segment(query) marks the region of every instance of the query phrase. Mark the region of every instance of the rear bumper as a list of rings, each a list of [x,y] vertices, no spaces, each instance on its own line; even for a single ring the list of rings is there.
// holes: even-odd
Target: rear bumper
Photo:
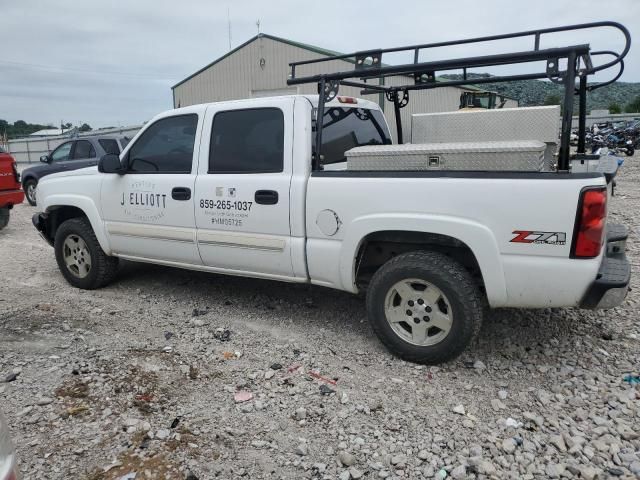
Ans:
[[[0,191],[0,208],[9,207],[22,203],[24,199],[24,192],[19,189],[15,190]]]
[[[48,234],[47,227],[49,225],[48,220],[47,222],[48,217],[46,213],[37,213],[32,216],[32,222],[34,226],[41,236],[49,245],[53,246],[53,242]]]
[[[626,227],[614,224],[608,227],[607,232],[606,251],[596,278],[587,291],[580,304],[581,309],[609,309],[620,305],[628,294],[631,272],[631,267],[625,253],[625,247],[628,234]]]

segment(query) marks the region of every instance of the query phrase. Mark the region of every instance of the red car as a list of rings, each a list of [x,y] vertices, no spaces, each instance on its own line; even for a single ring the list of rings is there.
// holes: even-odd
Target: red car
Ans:
[[[15,160],[11,155],[7,153],[0,147],[0,229],[5,228],[9,221],[10,211],[14,205],[22,203],[24,199],[24,194],[21,188]]]

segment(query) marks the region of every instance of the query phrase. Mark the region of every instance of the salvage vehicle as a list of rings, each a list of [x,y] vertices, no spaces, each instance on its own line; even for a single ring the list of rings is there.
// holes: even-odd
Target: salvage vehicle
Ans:
[[[22,173],[22,185],[28,201],[32,206],[36,206],[36,190],[38,183],[44,176],[59,172],[75,170],[97,165],[99,158],[106,154],[119,154],[127,143],[128,138],[117,136],[92,136],[68,140],[57,147],[49,154],[41,156],[40,160],[44,165],[36,166],[25,169]]]
[[[17,480],[17,472],[15,462],[15,455],[13,446],[11,440],[7,423],[1,412],[0,413],[0,480]]]
[[[621,63],[631,44],[627,29],[615,22],[600,22],[475,39],[364,52],[292,63],[288,84],[318,83],[318,94],[240,100],[190,106],[160,113],[141,130],[120,155],[105,155],[96,167],[55,174],[42,181],[37,193],[40,212],[33,216],[33,224],[53,249],[62,275],[73,286],[84,289],[102,288],[115,278],[119,258],[188,269],[325,286],[353,293],[366,292],[366,308],[372,328],[389,350],[409,361],[434,364],[456,358],[478,334],[486,307],[546,308],[551,307],[608,308],[621,304],[628,290],[631,269],[625,255],[626,227],[607,222],[608,187],[617,170],[615,158],[584,154],[587,76]],[[544,71],[490,78],[491,82],[548,77],[566,88],[559,148],[552,167],[545,166],[545,140],[404,144],[400,110],[408,101],[409,91],[484,81],[479,78],[422,82],[422,74],[495,65],[546,62]],[[541,35],[589,28],[613,28],[624,34],[625,48],[606,64],[593,65],[600,52],[591,52],[588,44],[541,49]],[[531,36],[533,50],[422,63],[418,54],[429,48]],[[338,95],[341,84],[364,89],[364,93],[384,94],[394,105],[397,144],[393,144],[381,107],[370,101]],[[354,70],[299,76],[305,65],[349,58]],[[569,142],[576,80],[579,97],[580,136],[577,154],[570,154]],[[415,62],[405,65],[383,65],[382,54],[401,50],[415,52]],[[416,83],[388,86],[378,78],[400,73]],[[459,115],[506,115],[505,109],[455,112]]]
[[[6,152],[0,147],[0,230],[7,226],[10,218],[10,211],[14,206],[23,202],[24,198],[24,194],[21,189],[20,182],[15,160],[10,154]]]

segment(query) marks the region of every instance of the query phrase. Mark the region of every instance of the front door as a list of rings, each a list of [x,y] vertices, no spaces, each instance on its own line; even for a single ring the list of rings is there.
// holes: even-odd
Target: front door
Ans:
[[[194,154],[196,133],[201,122],[197,113],[164,117],[157,120],[146,128],[126,152],[122,161],[128,166],[125,175],[105,174],[102,185],[101,202],[105,224],[113,252],[121,256],[137,259],[150,259],[161,260],[166,263],[202,264],[196,244],[193,196],[195,181],[197,150]]]
[[[69,161],[74,141],[69,141],[60,145],[49,155],[50,161],[49,166],[46,170],[46,174],[58,173],[66,170]]]
[[[293,99],[266,99],[260,102],[260,108],[248,108],[246,103],[208,107],[205,118],[200,151],[199,171],[195,191],[195,212],[199,250],[204,264],[229,273],[281,278],[293,277],[289,212],[289,195],[292,171]]]

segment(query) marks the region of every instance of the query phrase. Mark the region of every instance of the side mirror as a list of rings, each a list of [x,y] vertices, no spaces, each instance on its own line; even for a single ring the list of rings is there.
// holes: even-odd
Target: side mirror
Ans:
[[[48,155],[42,155],[40,158],[40,162],[44,163],[48,163],[47,164],[51,162],[51,157]]]
[[[119,156],[115,154],[106,154],[101,157],[98,163],[98,171],[102,173],[114,173],[122,175],[126,172],[121,163]]]

